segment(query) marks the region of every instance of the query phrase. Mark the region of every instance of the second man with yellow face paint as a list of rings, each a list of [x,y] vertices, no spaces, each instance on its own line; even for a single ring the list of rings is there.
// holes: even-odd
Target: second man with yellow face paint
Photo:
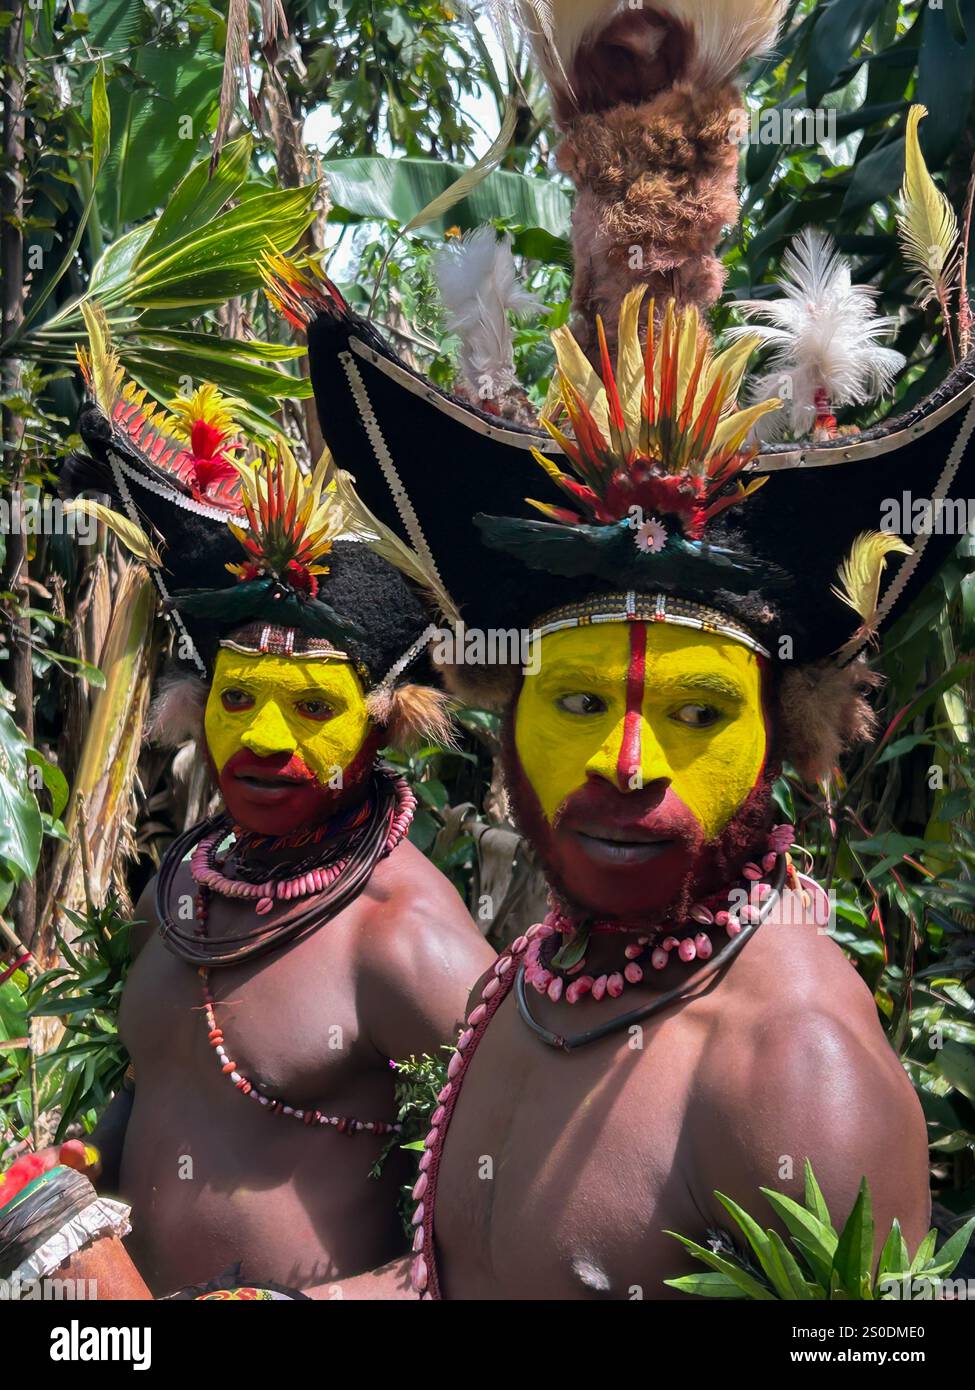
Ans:
[[[208,462],[190,486],[186,456],[173,449],[184,472],[162,473],[142,455],[139,413],[108,423],[97,405],[88,435],[96,453],[110,428],[113,466],[99,481],[129,506],[128,478],[149,499],[150,521],[168,542],[163,590],[171,600],[179,665],[163,684],[155,715],[156,732],[176,743],[193,737],[195,758],[208,764],[217,798],[211,816],[179,833],[136,909],[135,960],[121,1001],[120,1032],[133,1062],[134,1084],[120,1091],[93,1138],[103,1163],[102,1186],[132,1203],[130,1253],[155,1296],[167,1295],[239,1266],[241,1284],[296,1289],[350,1275],[397,1256],[407,1247],[396,1202],[411,1166],[398,1141],[395,1059],[432,1054],[454,1033],[472,984],[493,958],[455,890],[408,840],[415,801],[410,787],[378,755],[383,747],[408,748],[419,739],[450,741],[445,699],[432,683],[419,678],[430,620],[416,589],[356,530],[355,500],[342,478],[325,487],[325,460],[311,477],[299,471],[285,444],[254,464]],[[237,459],[229,415],[212,389],[197,394],[214,437]],[[386,1149],[378,1180],[370,1173]],[[219,475],[219,497],[206,489]]]

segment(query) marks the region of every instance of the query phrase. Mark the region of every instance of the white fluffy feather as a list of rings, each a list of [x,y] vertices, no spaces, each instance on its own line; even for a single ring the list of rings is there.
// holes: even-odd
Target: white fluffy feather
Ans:
[[[513,358],[513,339],[508,313],[522,315],[542,309],[540,301],[519,285],[509,236],[499,240],[494,229],[488,226],[467,234],[460,242],[445,245],[435,257],[435,269],[450,331],[461,339],[460,361],[462,374],[471,394],[482,399],[497,399],[517,384]]]
[[[768,49],[774,41],[786,7],[785,0],[655,0],[646,7],[656,14],[671,16],[694,33],[693,55],[685,79],[700,86],[715,85],[731,79],[746,60]],[[497,28],[505,17],[518,25],[530,39],[549,83],[564,85],[573,60],[580,46],[621,12],[632,8],[626,0],[488,0],[488,8]]]
[[[820,229],[808,228],[797,236],[783,258],[779,283],[784,297],[771,300],[742,300],[736,306],[751,320],[748,326],[731,330],[731,336],[758,335],[764,345],[773,347],[768,373],[752,383],[750,393],[754,401],[779,396],[787,401],[783,409],[764,418],[761,433],[767,438],[809,434],[816,417],[816,392],[824,390],[831,407],[865,404],[884,393],[905,363],[903,355],[881,343],[897,329],[897,318],[873,314],[877,292],[873,287],[853,284],[849,264],[839,253],[831,237]]]

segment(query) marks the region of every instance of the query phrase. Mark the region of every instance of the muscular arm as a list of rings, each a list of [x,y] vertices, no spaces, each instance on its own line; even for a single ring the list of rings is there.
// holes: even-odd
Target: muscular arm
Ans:
[[[383,1056],[396,1059],[425,1052],[433,1055],[443,1043],[452,1043],[463,1020],[470,988],[496,956],[478,932],[454,887],[412,845],[404,845],[389,862],[364,940],[360,960],[363,1012],[373,1043]]]
[[[410,1280],[410,1266],[413,1256],[407,1256],[392,1262],[376,1270],[346,1279],[327,1283],[305,1290],[309,1297],[317,1300],[380,1301],[415,1301],[418,1295],[413,1291]]]
[[[929,1228],[930,1204],[926,1128],[920,1106],[907,1077],[873,1017],[854,1007],[841,1016],[834,1006],[796,1014],[774,1011],[758,1022],[738,1053],[730,1052],[693,1105],[689,1120],[696,1151],[694,1197],[710,1225],[732,1229],[727,1211],[710,1195],[716,1188],[740,1203],[764,1226],[777,1223],[758,1187],[771,1187],[802,1200],[804,1160],[809,1158],[838,1231],[854,1205],[862,1177],[869,1180],[878,1253],[896,1216],[912,1253]]]

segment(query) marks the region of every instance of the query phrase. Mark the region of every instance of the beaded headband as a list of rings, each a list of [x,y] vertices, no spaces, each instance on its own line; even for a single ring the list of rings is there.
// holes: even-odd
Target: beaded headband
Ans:
[[[560,607],[544,615],[532,631],[539,639],[550,633],[571,628],[611,622],[659,622],[723,636],[741,644],[759,656],[769,658],[770,654],[747,629],[724,613],[696,602],[664,594],[645,594],[630,590],[625,593],[601,595]]]
[[[223,649],[254,656],[269,655],[290,658],[316,658],[351,664],[367,690],[372,683],[370,675],[364,664],[337,647],[326,638],[309,635],[297,629],[280,625],[252,623],[236,630],[230,637],[220,641],[219,646]]]
[[[352,660],[348,653],[338,648],[326,638],[311,636],[291,627],[269,624],[254,623],[238,629],[231,637],[221,640],[219,647],[250,655],[273,655],[291,657],[318,657],[344,661]]]

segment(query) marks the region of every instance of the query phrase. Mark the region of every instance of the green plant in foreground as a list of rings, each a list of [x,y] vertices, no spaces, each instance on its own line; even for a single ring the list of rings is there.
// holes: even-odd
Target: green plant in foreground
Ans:
[[[124,914],[114,892],[101,908],[93,907],[85,914],[62,908],[78,933],[70,945],[60,933],[56,934],[63,964],[32,981],[27,997],[29,1017],[59,1017],[65,1029],[56,1047],[37,1058],[42,1108],[61,1111],[54,1142],[61,1142],[72,1124],[81,1122],[89,1133],[99,1114],[119,1088],[129,1059],[117,1029],[118,1006],[130,962],[129,937],[132,923]]]
[[[805,1198],[802,1204],[770,1188],[759,1189],[787,1230],[795,1255],[775,1229],[764,1229],[734,1201],[719,1192],[714,1193],[744,1235],[749,1253],[744,1256],[728,1245],[721,1254],[675,1232],[667,1231],[711,1271],[663,1281],[671,1288],[706,1297],[753,1300],[832,1301],[937,1297],[941,1282],[951,1275],[964,1253],[975,1228],[974,1216],[935,1253],[937,1231],[930,1230],[912,1259],[895,1218],[875,1268],[873,1255],[875,1231],[868,1182],[863,1179],[853,1208],[841,1232],[837,1232],[810,1163],[805,1161]]]

